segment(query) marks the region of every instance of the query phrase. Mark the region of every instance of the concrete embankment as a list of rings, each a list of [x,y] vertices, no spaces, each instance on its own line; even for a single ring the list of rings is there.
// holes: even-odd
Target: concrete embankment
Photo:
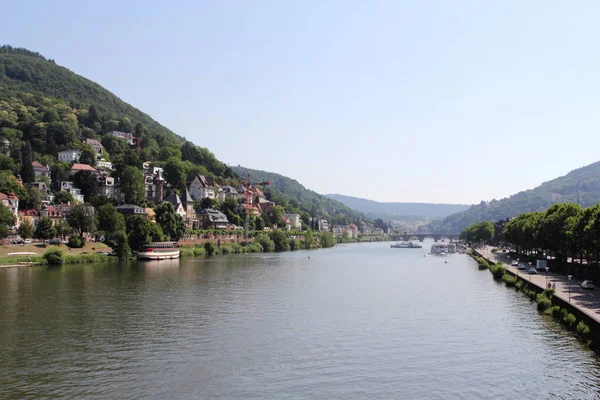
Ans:
[[[472,249],[473,254],[484,259],[491,264],[502,263],[506,271],[505,273],[515,278],[520,282],[522,286],[539,293],[543,293],[547,286],[553,284],[556,286],[551,299],[552,307],[557,306],[574,315],[578,321],[582,321],[590,328],[591,332],[587,337],[591,342],[591,347],[598,353],[600,349],[600,300],[596,298],[597,294],[583,291],[576,282],[570,282],[567,278],[560,274],[543,274],[537,275],[529,274],[525,271],[521,272],[515,267],[511,267],[510,264],[494,253],[490,249]],[[569,327],[575,331],[575,325]],[[504,258],[510,258],[503,253]]]

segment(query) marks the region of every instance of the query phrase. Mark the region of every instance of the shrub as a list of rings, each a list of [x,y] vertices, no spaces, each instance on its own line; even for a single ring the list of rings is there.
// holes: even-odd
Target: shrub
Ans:
[[[299,250],[298,249],[298,243],[296,239],[295,238],[291,238],[287,241],[289,241],[289,247],[291,251]]]
[[[561,310],[560,306],[554,306],[552,307],[551,308],[551,312],[553,317],[557,319],[560,319],[561,314]]]
[[[505,283],[507,287],[515,287],[517,282],[517,278],[516,277],[509,274],[504,274],[502,277],[502,279]]]
[[[589,327],[585,322],[581,321],[577,324],[576,329],[576,331],[578,335],[579,335],[583,338],[588,338],[590,335],[591,331]]]
[[[206,251],[204,247],[194,247],[193,250],[193,255],[196,256],[202,256],[206,255]]]
[[[268,235],[264,234],[260,234],[255,237],[255,243],[257,243],[261,245],[262,249],[262,251],[266,252],[270,252],[275,250],[275,243],[270,239]]]
[[[495,279],[501,279],[506,272],[506,270],[504,266],[500,263],[496,264],[491,264],[489,265],[489,269]]]
[[[205,251],[207,256],[212,256],[215,254],[216,250],[216,249],[213,243],[209,242],[206,242],[204,246]]]
[[[83,237],[77,236],[71,236],[68,241],[67,246],[71,248],[81,248],[85,246],[85,240]]]
[[[195,255],[195,251],[193,249],[182,247],[180,250],[180,256],[183,257],[189,257]]]
[[[252,243],[245,246],[246,251],[252,253],[259,253],[263,251],[263,250],[262,246],[258,243]]]
[[[220,249],[221,253],[225,255],[234,253],[234,251],[232,247],[228,245],[223,245],[219,247],[221,248]]]
[[[63,254],[62,250],[56,248],[52,248],[50,249],[44,253],[43,257],[49,265],[59,265],[63,263]]]
[[[576,317],[565,309],[561,309],[561,320],[566,326],[570,328],[574,325],[576,321]]]
[[[553,296],[554,292],[554,290],[552,289],[545,289],[542,294],[547,298],[551,300]]]
[[[523,289],[523,282],[518,280],[517,281],[515,285],[515,290],[519,291]]]
[[[551,300],[548,298],[543,294],[538,294],[536,298],[537,308],[538,310],[543,312],[544,311],[551,307]]]

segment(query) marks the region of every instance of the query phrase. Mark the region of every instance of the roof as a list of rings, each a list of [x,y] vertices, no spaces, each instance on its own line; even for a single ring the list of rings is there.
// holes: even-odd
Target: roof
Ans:
[[[186,203],[193,203],[193,200],[187,188],[186,187],[185,193],[183,198],[183,202]]]
[[[0,200],[8,199],[9,200],[19,200],[19,198],[14,194],[16,193],[12,192],[7,196],[6,194],[2,193],[0,193]]]
[[[182,202],[179,196],[173,193],[172,193],[163,200],[169,202],[172,204],[177,208],[178,205],[182,203]]]
[[[103,145],[98,140],[90,138],[87,138],[84,142],[93,146],[98,146],[103,148]]]
[[[25,210],[21,210],[17,213],[19,213],[19,215],[28,216],[35,216],[39,215],[38,211],[35,209],[29,209]]]
[[[71,166],[70,170],[77,171],[83,171],[87,170],[88,171],[97,172],[97,170],[91,166],[87,164],[75,163]]]
[[[36,168],[41,168],[47,171],[48,169],[48,167],[43,165],[39,162],[37,161],[33,161],[32,164],[33,167]]]
[[[227,217],[221,212],[217,210],[210,208],[206,209],[201,209],[198,214],[207,215],[208,215],[210,221],[215,222],[228,222]]]
[[[134,205],[129,204],[126,204],[118,206],[115,208],[119,211],[133,210],[137,213],[145,213],[145,208]]]

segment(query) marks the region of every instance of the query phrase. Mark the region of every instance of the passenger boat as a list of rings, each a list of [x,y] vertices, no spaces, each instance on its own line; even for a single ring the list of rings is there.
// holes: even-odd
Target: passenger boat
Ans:
[[[448,251],[448,246],[445,244],[439,243],[436,243],[432,244],[430,252],[435,255],[446,255],[446,254]]]
[[[180,257],[179,246],[177,242],[148,242],[141,245],[138,252],[137,257],[138,259],[155,260],[172,259],[176,259]]]
[[[418,244],[411,242],[407,243],[399,243],[391,244],[390,247],[393,248],[422,248],[422,246]]]

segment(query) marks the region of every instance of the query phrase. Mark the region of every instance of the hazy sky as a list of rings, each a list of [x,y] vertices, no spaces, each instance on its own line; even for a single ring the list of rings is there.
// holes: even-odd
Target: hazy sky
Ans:
[[[408,201],[470,203],[500,198],[534,186],[600,159],[600,51],[600,2],[596,1],[331,1],[124,1],[11,1],[1,7],[0,42],[35,50],[79,74],[95,81],[180,135],[212,151],[226,163],[282,173],[321,193],[339,193],[385,201]]]

